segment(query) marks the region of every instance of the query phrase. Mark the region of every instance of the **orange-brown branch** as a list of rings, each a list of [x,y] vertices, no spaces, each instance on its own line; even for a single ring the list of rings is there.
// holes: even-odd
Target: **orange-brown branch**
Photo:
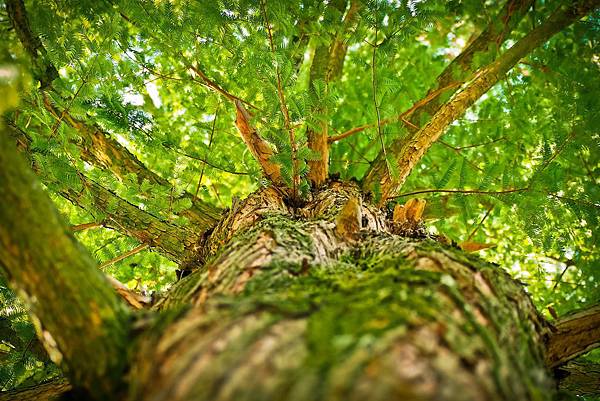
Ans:
[[[559,6],[553,14],[543,23],[531,31],[490,64],[480,69],[464,88],[438,109],[429,122],[421,129],[412,133],[406,138],[392,144],[392,152],[396,157],[398,174],[392,178],[387,172],[387,162],[380,157],[369,170],[362,185],[371,190],[377,186],[381,188],[381,203],[397,195],[401,187],[414,167],[435,141],[441,137],[449,125],[467,110],[485,93],[504,77],[508,71],[524,57],[555,34],[588,13],[598,5],[596,0],[581,0]]]
[[[236,111],[236,125],[241,135],[243,140],[253,155],[260,165],[266,177],[274,183],[278,184],[282,184],[282,179],[280,167],[269,159],[275,154],[270,145],[260,137],[252,126],[250,121],[252,117],[250,113],[245,108],[241,101],[235,99]]]

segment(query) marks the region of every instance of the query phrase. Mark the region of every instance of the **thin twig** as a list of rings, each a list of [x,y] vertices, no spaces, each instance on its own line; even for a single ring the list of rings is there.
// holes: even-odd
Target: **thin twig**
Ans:
[[[103,226],[104,222],[88,222],[90,223],[85,223],[71,226],[71,231],[74,232],[82,231],[88,229],[94,228],[101,227]]]
[[[208,154],[210,150],[213,140],[218,113],[220,104],[218,104],[215,113],[213,121],[210,135],[209,142],[205,155],[205,159],[208,159]],[[203,162],[200,175],[195,193],[195,197],[197,197],[202,181],[205,169],[207,163]]]
[[[381,120],[381,125],[385,125],[399,121],[416,129],[420,128],[406,120],[406,118],[413,114],[418,109],[424,106],[440,95],[442,93],[448,90],[456,87],[462,84],[462,82],[454,82],[445,87],[436,90],[431,92],[424,98],[414,103],[410,108],[398,115],[393,117]],[[328,139],[329,142],[335,142],[357,133],[361,132],[367,129],[375,127],[375,124],[366,124],[351,129],[341,134],[333,136]]]
[[[232,94],[227,91],[214,81],[207,76],[204,72],[197,67],[192,64],[188,67],[199,77],[200,77],[201,81],[193,80],[196,82],[202,83],[205,86],[221,94],[230,101],[234,101],[236,100],[254,109],[258,110],[258,108],[249,102],[239,97]],[[183,55],[181,52],[181,58]]]
[[[118,262],[128,257],[138,253],[143,250],[147,248],[148,248],[148,244],[142,244],[135,248],[114,258],[107,261],[99,265],[98,268],[101,269]]]
[[[373,102],[376,114],[376,124],[377,132],[381,148],[381,151],[384,157],[386,167],[388,174],[390,174],[386,149],[381,129],[381,121],[380,108],[377,101],[377,90],[376,67],[376,57],[377,45],[372,45],[373,49],[372,54],[372,94]],[[375,21],[375,43],[377,43],[378,35],[378,23],[377,19],[378,5],[378,0],[376,0]]]
[[[487,211],[483,218],[480,221],[470,234],[466,240],[466,241],[470,241],[478,230],[479,230],[487,218],[490,214],[493,209],[494,209],[495,205],[492,205]]]
[[[60,115],[61,116],[58,116],[57,120],[53,126],[51,132],[49,136],[48,141],[53,138],[61,123],[64,117],[67,115],[75,100],[79,94],[81,90],[86,83],[87,82],[84,78],[81,83],[74,95],[69,102],[69,103],[66,108],[63,109]]]
[[[562,279],[567,270],[572,266],[575,266],[575,264],[572,260],[568,260],[565,267],[562,271],[559,276],[555,282],[554,287],[553,285],[552,291],[553,291],[557,288],[558,284],[562,282]]]
[[[210,162],[205,158],[204,158],[186,153],[174,147],[164,145],[169,149],[173,150],[176,153],[188,158],[200,161],[213,168],[233,175],[249,175],[248,172],[232,170],[221,166],[215,165],[214,163]]]
[[[493,195],[511,193],[525,192],[529,190],[529,186],[524,188],[520,188],[503,190],[499,191],[488,191],[472,190],[450,189],[431,189],[421,190],[410,192],[405,193],[397,195],[396,197],[403,197],[420,194],[429,193],[449,193],[472,194],[480,194]]]
[[[506,139],[507,138],[503,136],[496,139],[486,142],[458,147],[451,145],[441,140],[438,141],[443,144],[456,150],[460,151],[477,147],[486,146]]]
[[[286,102],[282,84],[280,70],[278,62],[274,59],[277,84],[277,89],[281,111],[284,117],[284,121],[285,127],[289,134],[289,138],[291,150],[292,164],[292,181],[293,197],[295,200],[298,196],[298,189],[300,178],[298,172],[297,146],[294,129],[291,125],[289,113]],[[267,31],[271,51],[274,57],[275,58],[275,48],[272,33],[267,14],[265,0],[261,0],[260,4],[263,15],[265,27]]]

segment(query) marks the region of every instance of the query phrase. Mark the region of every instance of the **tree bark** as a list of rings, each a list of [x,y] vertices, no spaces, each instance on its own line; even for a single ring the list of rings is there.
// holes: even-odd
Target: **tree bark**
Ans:
[[[206,242],[205,257],[209,262],[173,287],[169,294],[154,307],[162,314],[138,340],[129,375],[136,378],[130,387],[129,400],[404,400],[523,400],[550,399],[554,390],[551,376],[544,365],[545,339],[550,330],[519,283],[495,265],[489,264],[428,238],[408,238],[392,233],[394,226],[363,199],[355,186],[338,183],[316,195],[305,207],[291,211],[275,191],[265,190],[254,195],[234,209]],[[360,228],[352,235],[342,235],[337,228],[340,214],[351,199],[358,199]]]
[[[97,269],[92,258],[75,240],[69,228],[62,220],[45,193],[16,151],[9,135],[3,130],[0,140],[0,197],[3,201],[0,210],[0,269],[12,287],[27,304],[38,336],[53,362],[62,367],[76,384],[100,396],[114,393],[124,371],[126,363],[122,356],[125,351],[129,333],[129,314],[101,272]]]
[[[72,387],[65,379],[58,379],[37,385],[4,392],[0,392],[0,401],[58,401],[62,395],[72,389]]]
[[[546,361],[548,366],[555,367],[562,365],[574,358],[592,349],[597,348],[600,344],[600,305],[599,305],[580,311],[572,313],[558,320],[554,325],[552,336],[548,339]]]
[[[193,273],[179,281],[149,312],[139,316],[133,326],[136,334],[126,354],[107,350],[105,355],[119,360],[127,370],[126,395],[111,394],[113,400],[388,400],[392,399],[457,401],[500,400],[550,400],[556,390],[547,361],[547,343],[555,329],[540,317],[522,286],[500,268],[426,236],[422,230],[410,231],[417,237],[411,238],[364,198],[356,184],[333,182],[327,188],[314,192],[302,207],[288,205],[281,192],[268,187],[235,204],[209,237],[199,243]],[[74,350],[86,342],[68,336],[78,319],[69,315],[56,332],[65,340],[63,351],[74,358],[75,378],[87,377],[98,369],[98,347],[86,348],[86,360],[73,356]],[[49,294],[74,292],[80,298],[81,285],[63,291],[44,287],[28,290],[43,298],[49,310],[60,311],[62,302]],[[28,277],[11,268],[12,281],[17,287],[27,285]],[[35,259],[36,274],[57,273],[42,260]],[[39,315],[47,331],[58,317],[47,312]],[[31,237],[31,233],[12,230],[0,238]],[[20,262],[14,254],[6,254],[2,260]],[[121,378],[110,376],[109,382],[118,383]],[[34,244],[20,247],[30,253]],[[63,301],[72,307],[73,299]]]

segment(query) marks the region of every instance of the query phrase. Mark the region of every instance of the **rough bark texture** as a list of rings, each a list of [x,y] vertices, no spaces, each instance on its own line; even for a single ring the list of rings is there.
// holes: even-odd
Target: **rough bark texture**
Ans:
[[[582,396],[597,396],[600,391],[600,364],[573,361],[557,369],[556,373],[559,380],[559,389]]]
[[[189,267],[196,269],[176,285],[133,325],[136,337],[127,354],[100,351],[102,347],[89,348],[84,355],[72,356],[81,372],[99,371],[99,358],[110,355],[127,365],[127,395],[111,395],[110,399],[163,401],[194,400],[439,400],[443,401],[550,400],[555,392],[552,376],[546,366],[546,344],[558,331],[539,316],[523,288],[497,265],[489,264],[412,230],[418,237],[411,238],[364,197],[355,184],[332,182],[324,189],[314,192],[303,206],[290,206],[279,191],[268,187],[235,204],[210,235],[194,244],[199,254]],[[33,290],[56,311],[57,299],[50,294],[75,294],[65,298],[71,308],[79,302],[70,297],[86,297],[95,292],[81,293],[81,282],[73,289],[46,288],[64,282],[45,277],[51,282]],[[44,317],[43,337],[69,336],[76,324],[78,315]],[[44,261],[35,259],[36,274],[56,273]],[[64,339],[74,346],[102,338],[85,336],[81,339]],[[34,236],[13,231],[0,235],[2,241],[15,235],[26,239]],[[57,319],[68,319],[58,327],[47,327]],[[12,281],[26,284],[30,278],[18,276]],[[84,332],[92,333],[95,322],[88,322]],[[67,244],[59,243],[48,260]],[[21,275],[32,270],[28,268],[9,273]],[[12,255],[1,255],[3,260],[19,260]],[[123,378],[106,375],[113,384]],[[30,242],[21,249],[37,249]]]
[[[7,0],[5,3],[7,12],[11,19],[11,24],[21,42],[26,50],[32,57],[32,68],[34,76],[39,80],[42,88],[48,87],[58,76],[58,72],[54,66],[45,61],[46,52],[39,37],[32,33],[25,10],[23,0]]]
[[[212,230],[200,219],[197,232],[176,227],[142,211],[81,175],[81,188],[59,189],[65,197],[78,204],[83,189],[107,215],[104,225],[111,225],[168,255],[191,273],[174,285],[151,309],[137,314],[133,324],[124,305],[45,200],[43,193],[10,151],[15,145],[0,135],[0,197],[9,206],[0,208],[0,268],[30,306],[34,323],[51,358],[63,366],[76,389],[89,389],[97,399],[140,401],[231,400],[438,400],[443,401],[550,400],[556,392],[549,368],[557,365],[598,344],[585,335],[597,333],[598,316],[578,315],[586,324],[575,324],[572,316],[553,327],[542,319],[520,284],[499,268],[426,236],[419,221],[403,224],[398,210],[395,224],[354,184],[327,181],[327,123],[320,132],[309,132],[309,147],[323,153],[310,172],[314,190],[305,201],[289,201],[282,188],[268,187],[235,204]],[[493,23],[436,82],[444,88],[469,79],[464,88],[444,104],[436,93],[419,113],[435,113],[428,123],[391,149],[398,157],[399,177],[388,177],[383,163],[376,162],[365,181],[365,189],[382,188],[382,200],[394,195],[420,157],[452,121],[492,87],[521,57],[594,7],[598,1],[582,0],[564,6],[497,59],[471,77],[473,56],[477,52],[493,52],[490,41],[502,42],[532,1],[514,1],[504,7],[500,24]],[[83,157],[121,177],[131,172],[163,186],[169,183],[145,168],[133,155],[106,134],[47,103],[46,108],[81,132]],[[280,166],[270,160],[274,150],[257,133],[243,102],[214,85],[210,87],[235,102],[238,129],[268,178],[281,184]],[[339,74],[346,49],[344,39],[336,34],[328,45],[316,49],[310,76],[326,82]],[[22,0],[9,0],[7,10],[17,34],[37,64],[45,68],[42,42],[29,30]],[[67,390],[62,383],[51,383],[25,393],[4,395],[13,399],[41,398]],[[357,2],[351,2],[341,32],[355,19]],[[326,7],[346,11],[347,0],[331,1]],[[38,73],[42,86],[51,85],[53,72]],[[148,301],[135,298],[129,303],[138,309]],[[27,149],[27,139],[18,138],[18,147]],[[210,86],[210,81],[196,68],[196,72]],[[113,282],[118,293],[126,290]]]
[[[266,177],[272,182],[276,184],[282,184],[282,179],[280,166],[269,159],[275,154],[270,145],[259,136],[256,130],[251,123],[251,115],[240,100],[235,100],[236,112],[236,125],[244,142],[254,157],[261,167]]]
[[[3,129],[0,139],[0,196],[2,202],[0,209],[0,266],[3,275],[26,303],[38,335],[53,362],[64,368],[74,383],[97,394],[112,394],[121,378],[126,362],[122,356],[127,342],[129,314],[99,270],[95,266],[93,259],[77,242],[24,162],[16,152],[12,141]]]
[[[355,186],[337,183],[318,193],[301,209],[290,209],[274,190],[263,190],[237,206],[204,243],[206,264],[177,284],[155,307],[163,312],[139,338],[132,365],[129,400],[431,400],[550,400],[553,385],[544,366],[544,337],[549,331],[520,285],[499,268],[427,238],[409,238],[390,233],[392,227],[385,217],[363,199]],[[340,235],[336,228],[338,217],[349,201],[359,205],[360,231],[353,236]]]
[[[0,401],[58,401],[62,395],[72,389],[72,387],[65,379],[59,379],[38,385],[14,390],[6,392],[0,392]]]
[[[575,313],[569,315],[557,321],[554,326],[552,336],[548,339],[546,361],[549,367],[555,367],[561,365],[578,356],[590,350],[600,346],[600,305]]]

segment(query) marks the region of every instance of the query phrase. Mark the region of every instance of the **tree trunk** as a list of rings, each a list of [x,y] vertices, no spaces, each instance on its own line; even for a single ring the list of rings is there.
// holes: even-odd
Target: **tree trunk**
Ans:
[[[124,390],[110,399],[164,401],[203,400],[468,400],[551,400],[556,390],[548,367],[550,345],[573,337],[567,323],[581,318],[593,323],[585,313],[570,317],[569,322],[552,327],[540,317],[523,287],[498,266],[490,264],[428,236],[418,222],[412,227],[395,223],[366,199],[354,183],[329,182],[326,188],[313,193],[303,206],[289,205],[279,190],[267,187],[233,206],[211,233],[192,245],[197,254],[187,267],[194,271],[174,285],[149,311],[135,315],[127,353],[106,351],[101,356],[120,360],[127,372],[114,380],[115,386]],[[96,375],[92,356],[81,360],[74,352],[95,352],[83,346],[93,340],[69,342],[69,315],[61,327],[44,326],[54,335],[61,334],[65,341],[57,344],[62,355],[71,355],[68,376],[75,385],[81,384],[97,396],[94,385],[81,379]],[[53,291],[38,292],[29,282],[54,269],[52,256],[36,262],[41,268],[22,275],[10,257],[4,258],[17,288],[27,288],[31,300]],[[45,387],[4,395],[1,399],[38,399],[67,390],[68,386],[50,384]],[[50,312],[40,313],[42,323],[55,321]],[[45,307],[51,311],[57,300],[48,295]],[[588,349],[598,344],[588,342],[572,349]],[[556,342],[548,341],[556,333],[564,333]],[[58,273],[68,280],[66,266]],[[4,238],[8,240],[16,231],[6,231]],[[120,332],[107,326],[105,334]],[[45,249],[44,240],[40,238],[38,248]],[[81,320],[86,320],[84,307]]]
[[[96,302],[108,289],[82,252],[79,259],[68,230],[55,219],[47,201],[18,160],[3,151],[8,170],[1,177],[3,194],[19,200],[7,204],[0,218],[9,223],[0,230],[2,266],[16,289],[23,291],[40,327],[41,338],[53,355],[64,357],[70,382],[105,400],[108,388],[123,389],[111,399],[136,401],[231,400],[513,400],[550,400],[556,388],[547,369],[599,344],[571,326],[582,320],[591,331],[599,325],[596,310],[578,313],[553,326],[542,320],[522,286],[496,265],[490,264],[427,235],[421,223],[401,224],[392,221],[351,183],[331,182],[323,189],[314,191],[304,205],[290,204],[279,189],[268,187],[235,204],[209,234],[182,246],[195,254],[184,266],[193,272],[178,282],[147,312],[135,315],[133,323],[115,324],[128,318],[108,295],[107,310],[119,317],[89,313],[89,302]],[[37,399],[67,390],[68,386],[50,385],[29,391]],[[80,336],[87,326],[102,325],[104,336]],[[112,371],[98,376],[96,356],[106,360],[101,367]],[[24,393],[5,395],[3,399],[33,399]],[[61,250],[76,267],[74,272],[56,250]],[[47,217],[44,222],[26,223],[40,214]],[[126,353],[118,351],[124,349],[124,336],[130,342]],[[73,283],[74,273],[86,276]],[[25,230],[37,226],[36,236]]]
[[[340,230],[351,216],[344,215],[345,205],[361,196],[353,185],[334,183],[293,215],[275,190],[263,190],[232,210],[203,245],[205,265],[176,284],[154,307],[161,312],[139,337],[131,364],[129,400],[549,400],[554,387],[544,366],[544,338],[549,329],[520,285],[495,265],[489,264],[430,238],[408,238],[391,232],[398,230],[366,202],[356,209],[360,231]]]

